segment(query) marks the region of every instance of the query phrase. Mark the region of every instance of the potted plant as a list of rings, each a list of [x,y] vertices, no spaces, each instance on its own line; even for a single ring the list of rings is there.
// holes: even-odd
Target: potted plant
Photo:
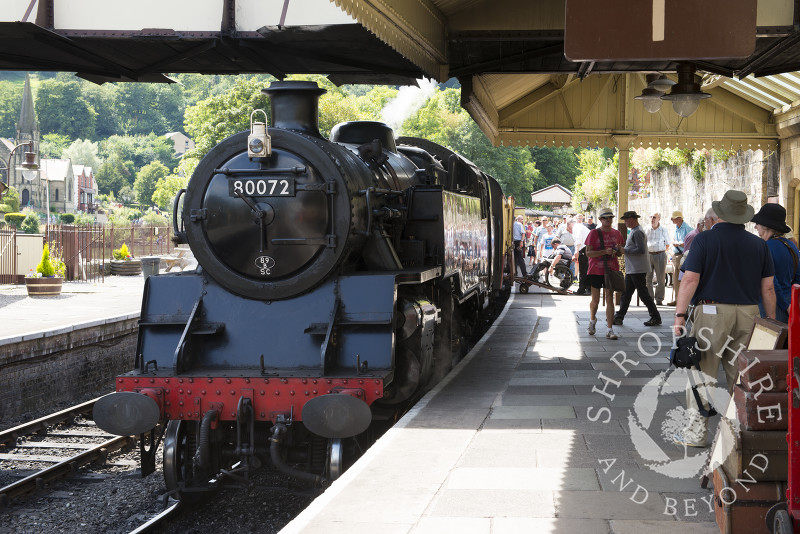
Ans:
[[[42,258],[35,271],[31,270],[25,277],[26,288],[29,296],[56,296],[61,293],[63,278],[65,271],[65,265],[61,257],[60,251],[56,248],[50,249],[49,245],[45,244],[43,248]]]
[[[125,243],[123,243],[121,247],[112,251],[111,270],[111,275],[121,275],[126,276],[137,275],[142,272],[142,266],[141,261],[133,257]]]

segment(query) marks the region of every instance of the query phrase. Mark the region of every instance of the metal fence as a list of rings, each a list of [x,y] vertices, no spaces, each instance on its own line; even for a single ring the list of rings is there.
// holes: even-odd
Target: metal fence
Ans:
[[[171,226],[158,227],[142,226],[117,227],[98,224],[85,226],[65,225],[50,225],[46,229],[46,239],[51,248],[60,252],[66,267],[65,279],[73,281],[103,281],[106,263],[113,258],[113,250],[121,247],[124,242],[132,256],[139,258],[143,256],[157,256],[170,254],[173,250],[171,239]],[[21,283],[20,276],[13,274],[18,272],[19,238],[15,229],[0,231],[0,284]]]

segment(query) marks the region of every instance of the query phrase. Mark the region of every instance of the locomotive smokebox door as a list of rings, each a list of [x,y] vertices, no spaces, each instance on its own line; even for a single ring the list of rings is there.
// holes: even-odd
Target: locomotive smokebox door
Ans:
[[[303,424],[313,433],[331,439],[347,438],[360,434],[367,429],[371,421],[371,411],[368,405],[363,401],[346,394],[329,394],[314,398],[307,402],[303,408],[302,415]]]

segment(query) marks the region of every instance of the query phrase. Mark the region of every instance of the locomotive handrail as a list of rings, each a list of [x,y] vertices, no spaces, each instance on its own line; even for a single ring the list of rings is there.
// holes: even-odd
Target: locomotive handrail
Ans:
[[[177,241],[179,240],[181,235],[185,234],[185,230],[183,227],[183,219],[181,219],[181,229],[178,228],[178,222],[177,218],[178,212],[178,206],[181,196],[187,192],[186,188],[180,189],[175,198],[173,208],[173,221],[174,235]]]
[[[303,166],[295,166],[295,167],[263,169],[231,169],[226,167],[222,168],[214,169],[213,174],[221,174],[228,176],[242,174],[268,175],[275,174],[285,174],[289,173],[301,175],[307,172],[307,167]]]

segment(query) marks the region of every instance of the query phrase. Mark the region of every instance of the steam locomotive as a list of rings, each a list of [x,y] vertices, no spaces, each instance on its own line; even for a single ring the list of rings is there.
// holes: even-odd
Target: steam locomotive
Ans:
[[[325,91],[310,81],[273,82],[264,92],[269,96],[273,128],[251,118],[251,131],[232,135],[213,148],[200,162],[187,187],[176,199],[176,236],[189,245],[199,263],[197,270],[151,277],[145,282],[134,370],[116,378],[116,391],[96,402],[94,420],[103,430],[120,435],[139,435],[143,476],[155,471],[155,452],[163,439],[163,471],[168,490],[186,499],[221,479],[246,480],[251,471],[266,463],[300,480],[323,486],[340,475],[364,447],[446,374],[466,351],[466,339],[489,323],[504,292],[502,266],[511,214],[498,183],[464,158],[435,143],[415,138],[395,139],[392,129],[380,122],[352,122],[336,125],[327,141],[318,130],[318,98]]]

